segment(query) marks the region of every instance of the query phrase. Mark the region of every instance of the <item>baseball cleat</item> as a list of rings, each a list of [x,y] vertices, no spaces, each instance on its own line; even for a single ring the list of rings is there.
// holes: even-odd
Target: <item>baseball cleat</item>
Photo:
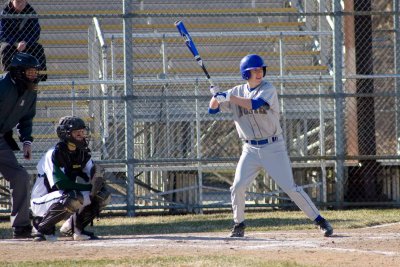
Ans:
[[[43,235],[39,234],[41,235],[36,235],[33,239],[34,242],[39,242],[46,241],[46,237],[45,239],[44,235]]]
[[[89,235],[74,233],[73,236],[74,241],[82,241],[91,239],[91,237]]]
[[[17,227],[13,227],[13,239],[19,239],[32,238],[32,226],[28,225],[27,226]]]
[[[62,236],[69,237],[73,237],[73,234],[72,229],[62,229],[61,227],[60,232],[60,233]],[[83,230],[82,229],[81,234],[85,235],[90,236],[90,239],[93,240],[99,239],[100,238],[93,233],[93,232],[85,230]]]
[[[234,225],[230,234],[229,237],[244,237],[244,232],[246,231],[244,231],[246,227],[244,223],[245,222],[240,222],[242,223],[235,223],[235,225]]]
[[[51,242],[56,242],[58,238],[56,235],[52,234],[53,235],[44,235],[45,240]]]
[[[33,240],[35,242],[43,242],[41,241],[55,242],[59,239],[58,238],[56,235],[52,234],[50,235],[36,234]]]
[[[318,228],[319,228],[321,232],[323,232],[325,237],[328,237],[332,235],[333,233],[333,228],[327,220],[323,219],[315,223]]]

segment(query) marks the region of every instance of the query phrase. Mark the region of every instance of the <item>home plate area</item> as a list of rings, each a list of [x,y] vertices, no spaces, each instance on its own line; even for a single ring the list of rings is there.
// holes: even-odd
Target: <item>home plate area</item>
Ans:
[[[323,237],[321,233],[315,230],[304,230],[257,232],[247,231],[245,238],[228,238],[226,232],[204,233],[183,233],[148,235],[133,235],[101,236],[99,240],[77,241],[72,241],[71,238],[62,237],[56,242],[34,242],[30,240],[18,240],[6,239],[0,240],[0,253],[6,262],[12,262],[36,260],[85,259],[130,259],[137,260],[152,257],[196,257],[200,256],[207,257],[233,256],[247,258],[257,258],[267,262],[271,261],[294,262],[301,264],[315,266],[380,266],[384,264],[390,266],[400,266],[400,223],[355,229],[336,229],[332,237]]]
[[[290,232],[272,232],[268,233],[254,232],[248,232],[246,238],[228,238],[226,235],[218,233],[201,233],[158,235],[122,236],[108,236],[98,240],[79,242],[75,244],[76,246],[91,247],[134,247],[138,246],[143,247],[166,247],[177,250],[193,248],[202,249],[211,249],[216,250],[221,249],[252,250],[301,250],[308,249],[332,251],[347,253],[376,254],[400,257],[400,252],[398,248],[390,247],[383,248],[377,245],[384,240],[388,245],[391,241],[397,241],[400,245],[400,232],[396,233],[369,232],[367,236],[364,231],[347,232],[339,232],[328,238],[324,237],[317,233],[296,231]],[[364,243],[371,245],[370,247],[361,245]]]

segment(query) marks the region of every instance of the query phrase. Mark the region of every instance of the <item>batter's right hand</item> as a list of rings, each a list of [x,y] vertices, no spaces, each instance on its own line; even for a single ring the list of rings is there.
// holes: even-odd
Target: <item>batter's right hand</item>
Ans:
[[[210,86],[210,91],[213,96],[214,96],[221,91],[220,87],[218,86]]]

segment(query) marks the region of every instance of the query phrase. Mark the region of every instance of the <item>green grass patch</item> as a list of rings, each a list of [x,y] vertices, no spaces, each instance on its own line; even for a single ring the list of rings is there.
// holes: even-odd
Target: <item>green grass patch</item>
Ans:
[[[113,235],[136,235],[159,234],[202,232],[228,232],[232,225],[232,216],[229,212],[219,214],[195,215],[151,216],[125,217],[104,217],[94,221],[94,226],[87,229],[97,232],[95,233],[102,236]],[[400,213],[398,209],[354,209],[356,210],[323,211],[322,215],[329,220],[335,229],[359,228],[376,225],[396,222],[400,222]],[[315,227],[302,211],[267,211],[265,212],[247,212],[246,217],[247,231],[262,231],[266,232],[280,230],[297,230],[312,229]],[[0,224],[0,238],[10,238],[11,234],[10,223],[3,220]]]
[[[267,262],[261,256],[260,258],[239,256],[163,256],[165,257],[157,256],[145,258],[135,260],[129,259],[107,260],[64,260],[36,262],[29,261],[25,262],[20,262],[16,265],[7,263],[1,266],[10,267],[10,266],[29,267],[55,266],[59,267],[82,266],[144,266],[142,267],[151,266],[175,266],[173,267],[187,266],[210,267],[208,266],[235,267],[249,266],[272,267],[305,267],[311,265],[300,265],[294,262],[288,261],[271,261]]]

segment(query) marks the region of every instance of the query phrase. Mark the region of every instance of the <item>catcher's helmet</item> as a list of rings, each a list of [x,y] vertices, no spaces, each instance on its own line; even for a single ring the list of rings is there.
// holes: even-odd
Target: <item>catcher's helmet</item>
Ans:
[[[40,65],[37,59],[33,56],[29,54],[21,52],[17,52],[13,57],[9,66],[8,69],[10,73],[12,78],[18,82],[19,82],[26,86],[38,84],[39,80],[38,76],[36,79],[32,80],[27,77],[25,73],[27,69],[33,68],[37,70],[39,69]]]
[[[264,77],[266,73],[266,69],[267,65],[265,64],[263,59],[258,55],[254,54],[251,54],[246,56],[241,60],[240,65],[240,71],[244,80],[249,80],[251,75],[249,70],[261,67],[263,68],[263,75]]]
[[[61,141],[74,143],[78,148],[86,148],[88,145],[88,137],[86,137],[81,141],[77,140],[72,137],[71,132],[74,130],[86,129],[87,132],[89,132],[89,128],[85,125],[85,123],[81,118],[74,116],[66,116],[61,118],[60,117],[59,124],[56,129],[57,135]]]

